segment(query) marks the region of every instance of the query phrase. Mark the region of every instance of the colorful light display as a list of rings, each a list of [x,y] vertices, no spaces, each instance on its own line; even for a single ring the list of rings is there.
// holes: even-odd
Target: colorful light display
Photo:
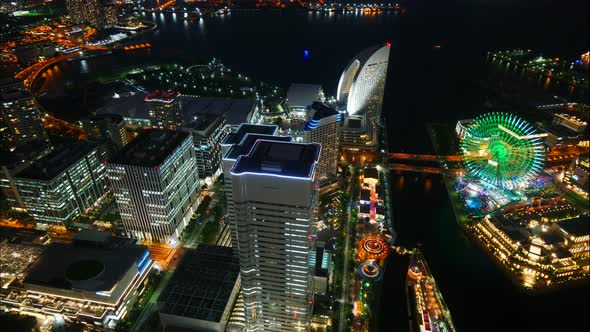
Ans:
[[[369,235],[362,239],[358,243],[358,255],[360,260],[372,259],[376,260],[386,258],[388,254],[389,248],[387,243],[383,237],[373,235]]]
[[[513,114],[499,113],[488,113],[480,116],[473,120],[468,127],[465,137],[461,145],[461,152],[467,169],[470,174],[484,182],[501,188],[512,189],[525,185],[536,178],[541,172],[543,168],[544,155],[542,138],[546,134],[537,134],[530,124]]]

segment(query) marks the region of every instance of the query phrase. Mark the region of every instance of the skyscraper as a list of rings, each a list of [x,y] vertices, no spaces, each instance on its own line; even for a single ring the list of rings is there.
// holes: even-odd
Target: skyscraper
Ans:
[[[344,141],[342,147],[356,149],[375,148],[377,144],[377,140],[382,108],[390,48],[389,44],[382,46],[375,46],[367,49],[355,56],[342,73],[338,86],[337,95],[337,101],[344,106],[348,114],[366,118],[360,123],[364,123],[366,127],[361,131],[356,128],[352,128],[348,135],[355,135],[359,137],[356,140],[360,143],[349,147]],[[348,129],[345,124],[343,134],[347,134]]]
[[[3,149],[11,151],[18,147],[37,141],[41,141],[48,142],[47,134],[39,111],[36,102],[30,93],[25,90],[21,82],[16,82],[10,81],[0,85],[0,135],[2,135],[1,141]]]
[[[232,246],[235,255],[239,255],[237,228],[237,219],[236,219],[232,193],[232,177],[231,170],[236,160],[243,154],[247,154],[258,138],[263,138],[269,140],[274,139],[276,140],[291,141],[291,137],[280,137],[274,136],[279,128],[273,125],[256,125],[244,123],[240,125],[236,131],[226,135],[221,144],[222,153],[223,157],[222,161],[222,165],[224,176],[224,190],[226,194],[226,198],[228,210],[228,220],[231,226],[232,240]]]
[[[321,149],[318,143],[304,144],[263,140],[259,139],[248,153],[238,157],[231,170],[232,180],[232,195],[237,223],[242,286],[247,325],[247,331],[265,331],[276,332],[303,331],[309,328],[313,295],[312,284],[313,266],[310,266],[310,255],[314,254],[313,248],[312,223],[316,217],[318,196],[318,188],[316,182],[316,169]]]
[[[114,194],[127,235],[136,239],[159,242],[175,242],[191,217],[198,203],[199,182],[192,136],[187,132],[160,130],[146,130],[137,138],[126,146],[107,164],[108,176],[113,188]]]
[[[106,22],[105,18],[104,7],[100,0],[66,0],[66,4],[71,21],[75,24],[88,24],[96,26],[103,26]]]
[[[322,103],[314,102],[311,107],[308,113],[308,121],[305,126],[303,138],[305,143],[321,143],[322,149],[320,159],[318,166],[318,178],[321,184],[327,180],[336,178],[337,170],[339,145],[340,141],[340,123],[344,116],[332,108]]]
[[[182,127],[184,123],[184,116],[181,107],[181,103],[178,92],[167,92],[156,90],[156,91],[147,95],[144,100],[145,100],[153,127],[163,129],[177,129]]]

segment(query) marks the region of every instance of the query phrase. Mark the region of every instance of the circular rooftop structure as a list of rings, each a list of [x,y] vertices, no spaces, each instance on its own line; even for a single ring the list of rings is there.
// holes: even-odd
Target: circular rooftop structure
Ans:
[[[374,262],[376,261],[369,260],[371,261],[366,261],[360,264],[358,268],[357,269],[357,273],[364,279],[374,281],[378,281],[382,279],[383,273],[382,269]]]
[[[105,268],[104,264],[98,260],[86,259],[82,260],[79,260],[72,263],[67,267],[66,272],[66,278],[71,281],[83,281],[92,279],[97,277],[102,274]]]
[[[375,235],[368,235],[360,240],[358,243],[358,255],[360,260],[375,259],[382,259],[388,257],[389,247],[385,239],[385,238]]]

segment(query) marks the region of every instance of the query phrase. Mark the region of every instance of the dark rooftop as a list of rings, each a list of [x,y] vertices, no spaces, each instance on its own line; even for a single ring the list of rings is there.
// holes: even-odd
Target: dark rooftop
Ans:
[[[375,168],[365,168],[364,171],[364,177],[366,178],[370,178],[379,179],[379,177],[378,170]]]
[[[0,93],[0,101],[5,102],[15,101],[23,99],[31,99],[32,95],[28,92],[26,90],[14,87],[12,88],[6,89],[1,92]]]
[[[224,157],[224,159],[229,159],[236,160],[239,156],[247,154],[252,148],[258,139],[277,141],[288,142],[292,142],[292,137],[288,136],[275,136],[271,135],[255,134],[247,133],[239,143],[235,145],[228,151]]]
[[[54,243],[49,245],[45,251],[32,265],[23,283],[47,286],[55,288],[70,289],[78,289],[88,291],[110,291],[114,286],[124,275],[132,265],[137,263],[147,251],[146,247],[136,245],[114,248],[103,248],[80,246],[68,244]],[[66,279],[66,271],[79,262],[85,261],[95,261],[103,266],[104,270],[92,279],[92,283],[85,280],[75,281]]]
[[[9,169],[13,169],[18,166],[23,164],[28,161],[33,160],[39,157],[53,149],[49,143],[45,141],[40,141],[24,145],[17,148],[13,152],[5,151],[0,151],[0,165],[5,166]]]
[[[239,261],[232,253],[232,248],[204,244],[200,244],[196,249],[187,251],[173,275],[158,299],[161,313],[214,322],[219,322],[229,301],[239,274]]]
[[[182,96],[183,103],[183,112],[185,116],[192,117],[197,116],[200,114],[211,114],[225,117],[228,124],[237,125],[250,120],[256,101],[252,99],[244,98],[237,99],[231,98],[209,97],[198,97]]]
[[[190,134],[187,132],[168,130],[153,129],[144,131],[134,140],[128,144],[111,159],[109,163],[115,164],[132,165],[150,167],[161,165],[164,161]]]
[[[246,172],[250,172],[288,176],[304,178],[312,178],[314,167],[319,157],[321,147],[318,143],[303,144],[284,142],[257,140],[250,154],[239,157],[232,169],[232,173],[238,174]]]
[[[360,129],[362,126],[362,119],[358,118],[348,118],[347,124],[348,126],[346,127],[353,129]]]
[[[259,125],[243,123],[239,126],[237,131],[233,133],[229,133],[223,140],[221,144],[227,145],[231,145],[238,144],[242,141],[243,137],[247,134],[256,134],[273,135],[278,131],[278,126],[274,125]]]
[[[118,114],[108,113],[102,113],[104,114],[100,114],[92,115],[82,118],[82,122],[89,121],[96,122],[107,121],[118,124],[124,121],[123,116],[122,116]]]
[[[99,146],[99,144],[91,141],[79,141],[71,143],[63,143],[56,146],[51,153],[34,162],[15,176],[18,178],[23,178],[48,181],[54,178],[78,161],[83,158],[92,151]]]
[[[312,118],[314,120],[320,120],[326,117],[327,117],[339,114],[336,110],[329,106],[323,103],[319,102],[313,102],[311,106],[311,109],[315,110],[315,112]]]
[[[590,216],[584,215],[579,217],[558,221],[557,223],[563,230],[569,234],[577,237],[586,235],[590,235]]]
[[[554,135],[560,138],[573,138],[580,137],[584,135],[584,133],[579,133],[566,127],[561,126],[551,125],[552,126],[541,127],[542,130],[546,132]]]
[[[218,123],[222,121],[222,117],[218,115],[209,114],[205,114],[199,115],[195,117],[187,117],[187,114],[185,114],[184,124],[185,122],[184,128],[191,129],[197,132],[203,133],[203,135],[208,135],[208,133],[212,131],[218,124]],[[216,124],[216,126],[213,125]]]

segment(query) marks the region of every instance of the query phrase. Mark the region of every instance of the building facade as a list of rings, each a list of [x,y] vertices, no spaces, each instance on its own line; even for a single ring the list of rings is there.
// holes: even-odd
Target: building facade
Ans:
[[[301,144],[289,142],[268,141],[258,139],[248,154],[238,157],[232,168],[232,195],[237,221],[238,244],[245,313],[246,313],[247,331],[264,331],[277,332],[300,331],[309,329],[313,299],[313,274],[314,266],[310,265],[311,257],[315,252],[313,247],[312,224],[316,218],[318,197],[318,189],[316,171],[321,149],[319,143]]]
[[[221,172],[221,143],[226,133],[224,129],[226,122],[225,118],[213,115],[201,115],[191,122],[186,124],[184,128],[190,131],[193,137],[194,146],[199,176],[202,181],[214,182],[217,177]]]
[[[0,131],[2,146],[4,150],[12,151],[18,147],[37,141],[48,142],[48,137],[36,102],[31,94],[24,90],[21,81],[20,84],[8,84],[3,87],[0,85]]]
[[[106,23],[105,16],[104,7],[101,0],[66,0],[66,4],[69,16],[73,24],[89,24],[95,26],[101,26]]]
[[[321,155],[318,165],[318,179],[321,183],[329,179],[335,179],[337,174],[340,140],[340,127],[343,116],[332,108],[322,103],[314,102],[311,107],[308,113],[308,121],[305,125],[303,139],[305,143],[320,143],[322,147]]]
[[[199,182],[192,136],[186,132],[153,129],[145,131],[137,138],[126,146],[114,157],[107,164],[108,175],[127,235],[135,239],[148,241],[172,243],[178,240],[181,232],[188,223],[199,202]]]
[[[184,123],[184,116],[182,112],[181,100],[178,92],[167,92],[156,90],[145,97],[145,101],[148,109],[149,117],[154,128],[175,130],[183,127]]]
[[[90,207],[109,190],[106,178],[106,171],[104,163],[107,157],[103,149],[96,143],[85,141],[80,141],[75,143],[63,144],[57,147],[50,153],[14,175],[17,189],[21,199],[28,212],[38,223],[66,223]]]
[[[94,115],[81,119],[82,128],[87,132],[89,138],[95,140],[105,140],[114,143],[119,149],[126,145],[128,141],[124,118],[122,116],[114,114],[101,114],[99,115]]]

